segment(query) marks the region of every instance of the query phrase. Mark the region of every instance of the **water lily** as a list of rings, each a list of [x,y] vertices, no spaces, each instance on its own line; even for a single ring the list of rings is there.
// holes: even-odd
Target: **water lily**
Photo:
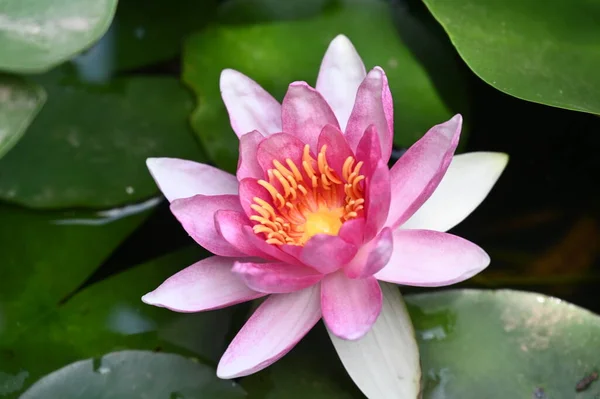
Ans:
[[[172,158],[148,158],[148,168],[167,199],[176,218],[195,241],[215,255],[185,268],[142,298],[146,303],[180,312],[197,312],[225,307],[268,295],[228,347],[216,370],[221,378],[236,378],[261,370],[282,357],[322,318],[330,334],[343,340],[361,340],[381,315],[383,298],[380,281],[417,286],[443,286],[467,279],[484,269],[491,260],[479,246],[446,232],[472,212],[487,195],[507,163],[507,155],[495,153],[472,153],[454,156],[463,121],[460,115],[433,127],[389,169],[388,164],[392,150],[393,126],[393,103],[386,75],[379,66],[367,73],[360,57],[345,35],[332,40],[321,65],[315,89],[305,82],[292,82],[281,104],[250,78],[234,70],[223,70],[220,82],[222,97],[229,113],[231,126],[240,139],[238,168],[235,176],[208,165]]]

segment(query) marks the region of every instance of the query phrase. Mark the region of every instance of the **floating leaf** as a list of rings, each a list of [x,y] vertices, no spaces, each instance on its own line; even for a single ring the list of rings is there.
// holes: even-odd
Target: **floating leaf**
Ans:
[[[3,0],[0,7],[0,70],[29,73],[45,71],[87,48],[102,36],[108,29],[115,11],[117,0],[55,0],[51,1],[41,0]]]
[[[15,76],[0,74],[0,158],[10,150],[22,136],[27,128],[46,100],[46,95],[43,89],[37,85]]]
[[[180,53],[184,38],[192,32],[201,28],[216,14],[217,4],[216,0],[180,0],[173,2],[166,0],[120,0],[114,22],[117,69],[132,69],[172,58]]]
[[[188,125],[188,115],[192,107],[192,98],[174,77],[138,77],[117,79],[105,85],[86,84],[74,77],[65,67],[34,79],[48,90],[49,100],[28,130],[27,134],[10,153],[0,161],[0,199],[36,208],[92,207],[105,208],[143,200],[159,193],[145,165],[146,158],[153,156],[168,156],[199,160],[202,156]]]
[[[93,215],[81,212],[53,212],[41,213],[5,205],[0,206],[0,240],[2,247],[0,255],[0,345],[7,345],[33,323],[55,309],[59,302],[77,289],[112,252],[147,216],[147,210],[157,204],[155,200],[140,206],[137,212],[118,210]]]
[[[503,0],[466,0],[458,2],[443,0],[424,0],[434,17],[441,23],[463,59],[476,74],[495,88],[519,98],[543,104],[569,109],[600,114],[600,76],[597,69],[600,64],[600,31],[597,24],[600,13],[600,3],[596,1],[577,0],[572,2],[552,2],[524,1],[507,3]]]
[[[317,0],[291,1],[284,2],[279,0],[226,0],[219,9],[219,21],[223,23],[253,23],[292,20],[307,18],[314,16],[335,5],[335,0]]]
[[[226,335],[229,329],[232,309],[192,314],[182,314],[144,304],[140,299],[142,295],[152,290],[168,277],[201,257],[204,253],[195,247],[189,250],[179,251],[109,278],[86,288],[61,305],[55,299],[42,302],[42,298],[32,298],[28,301],[30,309],[44,308],[46,314],[39,314],[37,318],[32,317],[19,319],[23,326],[9,325],[5,335],[0,335],[0,369],[9,373],[14,378],[26,372],[26,378],[14,392],[30,385],[44,375],[82,358],[95,357],[115,350],[136,349],[175,352],[196,357],[213,364],[217,362],[227,346]],[[27,333],[34,330],[35,334]]]
[[[196,93],[198,98],[198,107],[192,117],[193,128],[200,137],[212,160],[220,166],[233,171],[237,163],[238,140],[230,127],[226,111],[221,99],[218,82],[221,70],[225,68],[237,69],[254,79],[281,101],[290,82],[300,80],[315,83],[321,60],[330,41],[340,33],[346,34],[353,42],[368,68],[379,65],[386,70],[394,99],[395,111],[395,144],[408,147],[434,124],[447,120],[451,115],[439,97],[423,68],[418,64],[409,51],[399,40],[390,17],[390,8],[384,2],[349,2],[311,19],[258,25],[224,25],[204,30],[189,38],[184,48],[184,67],[183,78]]]
[[[535,393],[544,392],[547,398],[577,398],[575,387],[580,380],[600,367],[598,356],[600,352],[600,318],[590,312],[557,299],[533,293],[504,290],[499,291],[467,290],[450,290],[406,296],[419,342],[424,378],[424,399],[453,399],[476,398],[502,399],[511,398],[536,398]],[[583,397],[590,398],[600,395],[600,383],[591,385]]]
[[[108,354],[100,358],[90,359],[76,362],[52,373],[35,384],[21,396],[21,399],[44,399],[48,398],[77,399],[160,398],[183,399],[230,399],[245,398],[247,394],[234,382],[217,379],[214,369],[198,362],[175,354],[157,353],[142,351],[123,351]]]

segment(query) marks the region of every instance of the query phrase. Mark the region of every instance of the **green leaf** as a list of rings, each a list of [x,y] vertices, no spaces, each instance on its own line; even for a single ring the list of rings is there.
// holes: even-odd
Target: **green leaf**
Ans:
[[[107,84],[95,85],[79,81],[66,67],[35,78],[47,89],[49,100],[20,142],[0,162],[0,199],[35,208],[95,207],[106,208],[143,200],[159,193],[145,165],[146,157],[167,156],[198,160],[203,158],[188,125],[188,116],[192,106],[192,98],[174,77],[137,77],[116,79]]]
[[[190,359],[175,354],[157,353],[142,351],[121,351],[107,354],[100,359],[89,359],[73,363],[49,375],[38,382],[22,395],[20,399],[44,399],[48,398],[77,399],[83,398],[90,399],[149,398],[194,399],[234,399],[246,397],[245,393],[235,382],[220,380],[216,377],[214,369]]]
[[[46,93],[41,87],[16,76],[6,75],[0,74],[0,158],[8,152],[17,142],[22,136],[27,128],[43,105],[46,99]]]
[[[114,22],[117,69],[131,69],[170,59],[180,53],[184,38],[192,32],[201,28],[216,14],[217,4],[216,0],[178,0],[174,2],[166,0],[120,0]]]
[[[243,23],[257,23],[301,19],[315,16],[331,7],[335,4],[336,0],[317,0],[289,1],[285,2],[278,0],[228,0],[223,3],[219,10],[219,22],[230,24]]]
[[[134,349],[175,352],[196,357],[215,365],[228,344],[226,337],[230,327],[233,308],[192,314],[183,314],[144,304],[140,299],[142,295],[154,289],[171,275],[201,258],[205,253],[196,246],[188,250],[179,251],[129,270],[87,287],[63,304],[59,304],[57,300],[30,302],[29,307],[36,308],[44,307],[48,313],[35,319],[30,318],[27,328],[18,329],[13,325],[8,329],[13,332],[10,337],[0,336],[0,369],[12,376],[13,380],[23,373],[27,373],[27,378],[13,394],[34,383],[38,378],[80,359],[101,356],[106,353],[126,349]],[[41,360],[40,353],[45,354]]]
[[[157,204],[155,200],[138,206],[138,209],[112,210],[99,215],[80,212],[54,212],[40,213],[5,205],[0,205],[0,240],[2,247],[0,254],[0,333],[0,345],[7,345],[30,327],[31,323],[37,321],[46,314],[54,310],[58,303],[79,287],[91,274],[112,252],[147,216],[147,210]]]
[[[447,120],[451,115],[440,99],[424,70],[400,41],[391,20],[389,7],[384,2],[362,2],[344,4],[317,17],[305,20],[249,26],[224,25],[205,30],[191,37],[184,46],[184,64],[183,79],[195,91],[198,98],[198,106],[192,117],[192,125],[208,152],[212,160],[221,167],[233,171],[237,163],[238,140],[230,127],[226,111],[221,99],[218,84],[221,70],[225,68],[236,69],[254,79],[281,101],[290,82],[301,80],[314,84],[322,58],[329,43],[338,33],[346,34],[353,42],[368,68],[379,65],[386,70],[394,99],[395,111],[395,143],[407,147],[423,135],[432,125]]]
[[[0,70],[28,73],[42,72],[68,59],[88,47],[100,38],[108,29],[115,11],[117,0],[55,0],[51,1],[43,0],[3,0],[0,6]]]
[[[600,31],[597,24],[600,7],[600,2],[593,0],[578,0],[571,2],[554,1],[550,2],[532,1],[507,2],[503,0],[466,0],[458,2],[443,0],[424,0],[435,18],[441,23],[463,59],[476,74],[489,84],[502,91],[519,98],[543,104],[591,113],[600,113],[600,76],[597,69],[600,64]]]
[[[485,398],[491,399],[522,398],[535,398],[534,393],[544,391],[547,398],[576,398],[575,385],[583,378],[598,368],[598,354],[600,350],[600,318],[590,312],[557,299],[533,293],[504,290],[499,291],[469,290],[450,290],[407,296],[407,301],[419,341],[423,371],[425,380],[424,399],[444,399]],[[600,395],[600,383],[594,383],[581,398],[592,398]]]

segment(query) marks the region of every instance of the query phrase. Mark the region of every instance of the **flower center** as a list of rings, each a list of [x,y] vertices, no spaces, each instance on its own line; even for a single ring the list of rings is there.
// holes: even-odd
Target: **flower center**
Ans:
[[[277,160],[273,160],[274,168],[267,171],[268,181],[259,179],[258,183],[270,193],[272,204],[259,197],[254,197],[251,207],[256,213],[249,218],[257,223],[253,228],[255,234],[263,234],[267,243],[277,245],[287,244],[301,246],[316,234],[337,235],[344,221],[358,217],[364,207],[364,190],[362,181],[366,178],[359,173],[363,163],[358,162],[351,156],[346,159],[343,165],[341,178],[329,165],[326,158],[327,145],[322,146],[316,160],[310,154],[310,147],[306,145],[303,152],[302,163],[299,168],[290,158],[285,160],[285,166]]]

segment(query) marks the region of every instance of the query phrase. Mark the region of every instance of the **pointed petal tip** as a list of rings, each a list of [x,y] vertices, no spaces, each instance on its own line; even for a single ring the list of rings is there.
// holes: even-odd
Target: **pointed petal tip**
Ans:
[[[243,375],[243,373],[236,373],[232,370],[229,370],[227,366],[225,366],[220,362],[217,367],[217,369],[216,374],[218,378],[227,380],[236,378],[244,376]]]
[[[156,300],[156,298],[154,294],[154,291],[152,291],[146,294],[141,297],[141,301],[148,305],[157,306],[161,306]]]
[[[289,86],[290,88],[294,87],[306,87],[313,88],[305,81],[295,81],[289,84]]]
[[[457,124],[462,125],[463,121],[463,118],[461,114],[460,113],[456,113],[449,121]]]
[[[244,76],[243,74],[236,70],[228,68],[221,70],[219,82],[220,82],[220,87],[227,86],[231,81],[231,79],[235,79],[239,77],[240,77],[240,75]]]

